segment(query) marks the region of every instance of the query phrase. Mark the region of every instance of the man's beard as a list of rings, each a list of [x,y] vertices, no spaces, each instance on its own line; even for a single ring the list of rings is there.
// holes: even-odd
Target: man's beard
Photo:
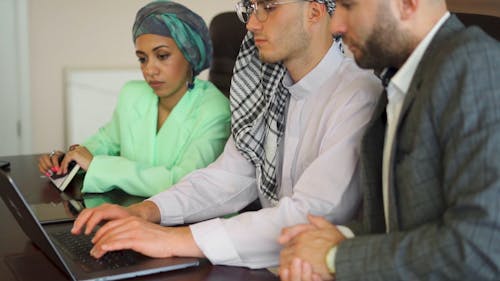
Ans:
[[[386,12],[381,12],[378,17],[377,24],[374,28],[371,34],[367,39],[364,46],[359,46],[360,50],[361,56],[355,59],[357,64],[362,68],[381,70],[387,67],[394,67],[399,68],[407,59],[413,50],[412,46],[415,46],[409,32],[406,32],[398,28],[397,22],[393,19],[391,15]],[[379,9],[385,11],[384,7]]]
[[[273,50],[267,50],[266,52],[262,52],[258,47],[258,52],[259,58],[262,62],[272,64],[281,62],[286,63],[287,60],[301,56],[302,51],[307,49],[313,40],[311,35],[307,32],[301,23],[292,30],[283,30],[279,41],[273,41],[272,46]]]

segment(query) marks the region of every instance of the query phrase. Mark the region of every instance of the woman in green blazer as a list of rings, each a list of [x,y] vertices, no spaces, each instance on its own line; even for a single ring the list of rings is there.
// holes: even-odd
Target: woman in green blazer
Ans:
[[[204,167],[215,160],[222,151],[230,132],[230,111],[227,99],[212,83],[194,78],[203,70],[209,67],[212,55],[212,47],[206,25],[201,17],[180,4],[165,1],[150,3],[138,11],[133,28],[133,38],[137,55],[145,81],[132,81],[126,84],[122,90],[111,121],[81,145],[72,145],[60,164],[58,158],[64,152],[58,151],[39,157],[39,169],[44,174],[65,174],[70,161],[76,161],[86,172],[82,192],[105,192],[115,188],[121,189],[129,194],[148,197],[170,187],[191,171]]]

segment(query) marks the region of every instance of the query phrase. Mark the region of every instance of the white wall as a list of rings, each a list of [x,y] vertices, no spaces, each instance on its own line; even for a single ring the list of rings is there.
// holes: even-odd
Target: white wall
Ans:
[[[137,10],[151,1],[140,0],[28,0],[29,25],[30,73],[32,112],[32,139],[33,153],[45,152],[54,149],[64,149],[65,143],[64,86],[64,70],[68,68],[123,68],[138,67],[131,36],[131,29]],[[233,10],[235,0],[178,0],[177,2],[186,5],[201,15],[208,24],[213,16],[220,12]]]
[[[31,115],[30,104],[28,50],[27,21],[27,0],[0,0],[0,7],[0,101],[0,156],[22,154],[31,152]]]
[[[19,118],[18,114],[19,100],[16,94],[19,90],[19,83],[17,74],[19,70],[16,61],[19,56],[16,45],[17,41],[16,37],[17,31],[15,23],[15,13],[16,9],[14,0],[4,0],[0,2],[0,37],[2,41],[0,44],[0,83],[1,87],[0,92],[0,119],[2,123],[0,125],[0,155],[18,154],[19,150],[18,122]]]

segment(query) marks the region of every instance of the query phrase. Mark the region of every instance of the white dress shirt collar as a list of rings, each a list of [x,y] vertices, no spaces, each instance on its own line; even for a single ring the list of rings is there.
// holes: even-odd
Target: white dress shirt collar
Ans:
[[[389,218],[389,190],[391,187],[389,186],[391,169],[391,155],[394,142],[396,137],[397,125],[404,101],[406,95],[416,70],[425,52],[434,36],[442,25],[451,14],[447,11],[420,43],[400,69],[392,78],[387,88],[388,103],[386,108],[387,118],[387,122],[386,135],[384,144],[383,157],[382,177],[383,193],[383,197],[384,213],[386,225],[386,230],[388,233],[390,227]]]
[[[297,82],[294,84],[290,76],[287,74],[283,80],[283,84],[289,91],[293,98],[300,99],[306,97],[308,94],[317,92],[320,87],[324,84],[326,79],[330,79],[332,77],[331,73],[333,73],[339,69],[343,56],[344,56],[341,51],[339,43],[334,42],[326,54],[315,68]]]
[[[439,29],[449,17],[451,13],[446,12],[419,44],[396,74],[393,77],[390,82],[390,85],[393,84],[392,86],[397,87],[399,91],[403,93],[407,93],[408,89],[413,78],[415,72],[421,60],[431,41]]]

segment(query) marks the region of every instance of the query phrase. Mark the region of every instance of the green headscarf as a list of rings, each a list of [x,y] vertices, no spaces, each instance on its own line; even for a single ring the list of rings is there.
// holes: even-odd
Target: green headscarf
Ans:
[[[148,4],[139,10],[136,16],[132,31],[134,43],[138,36],[145,34],[154,34],[169,37],[174,40],[186,59],[191,65],[193,72],[193,78],[203,70],[210,67],[213,51],[208,29],[204,21],[199,15],[182,5],[171,1],[156,1]]]

